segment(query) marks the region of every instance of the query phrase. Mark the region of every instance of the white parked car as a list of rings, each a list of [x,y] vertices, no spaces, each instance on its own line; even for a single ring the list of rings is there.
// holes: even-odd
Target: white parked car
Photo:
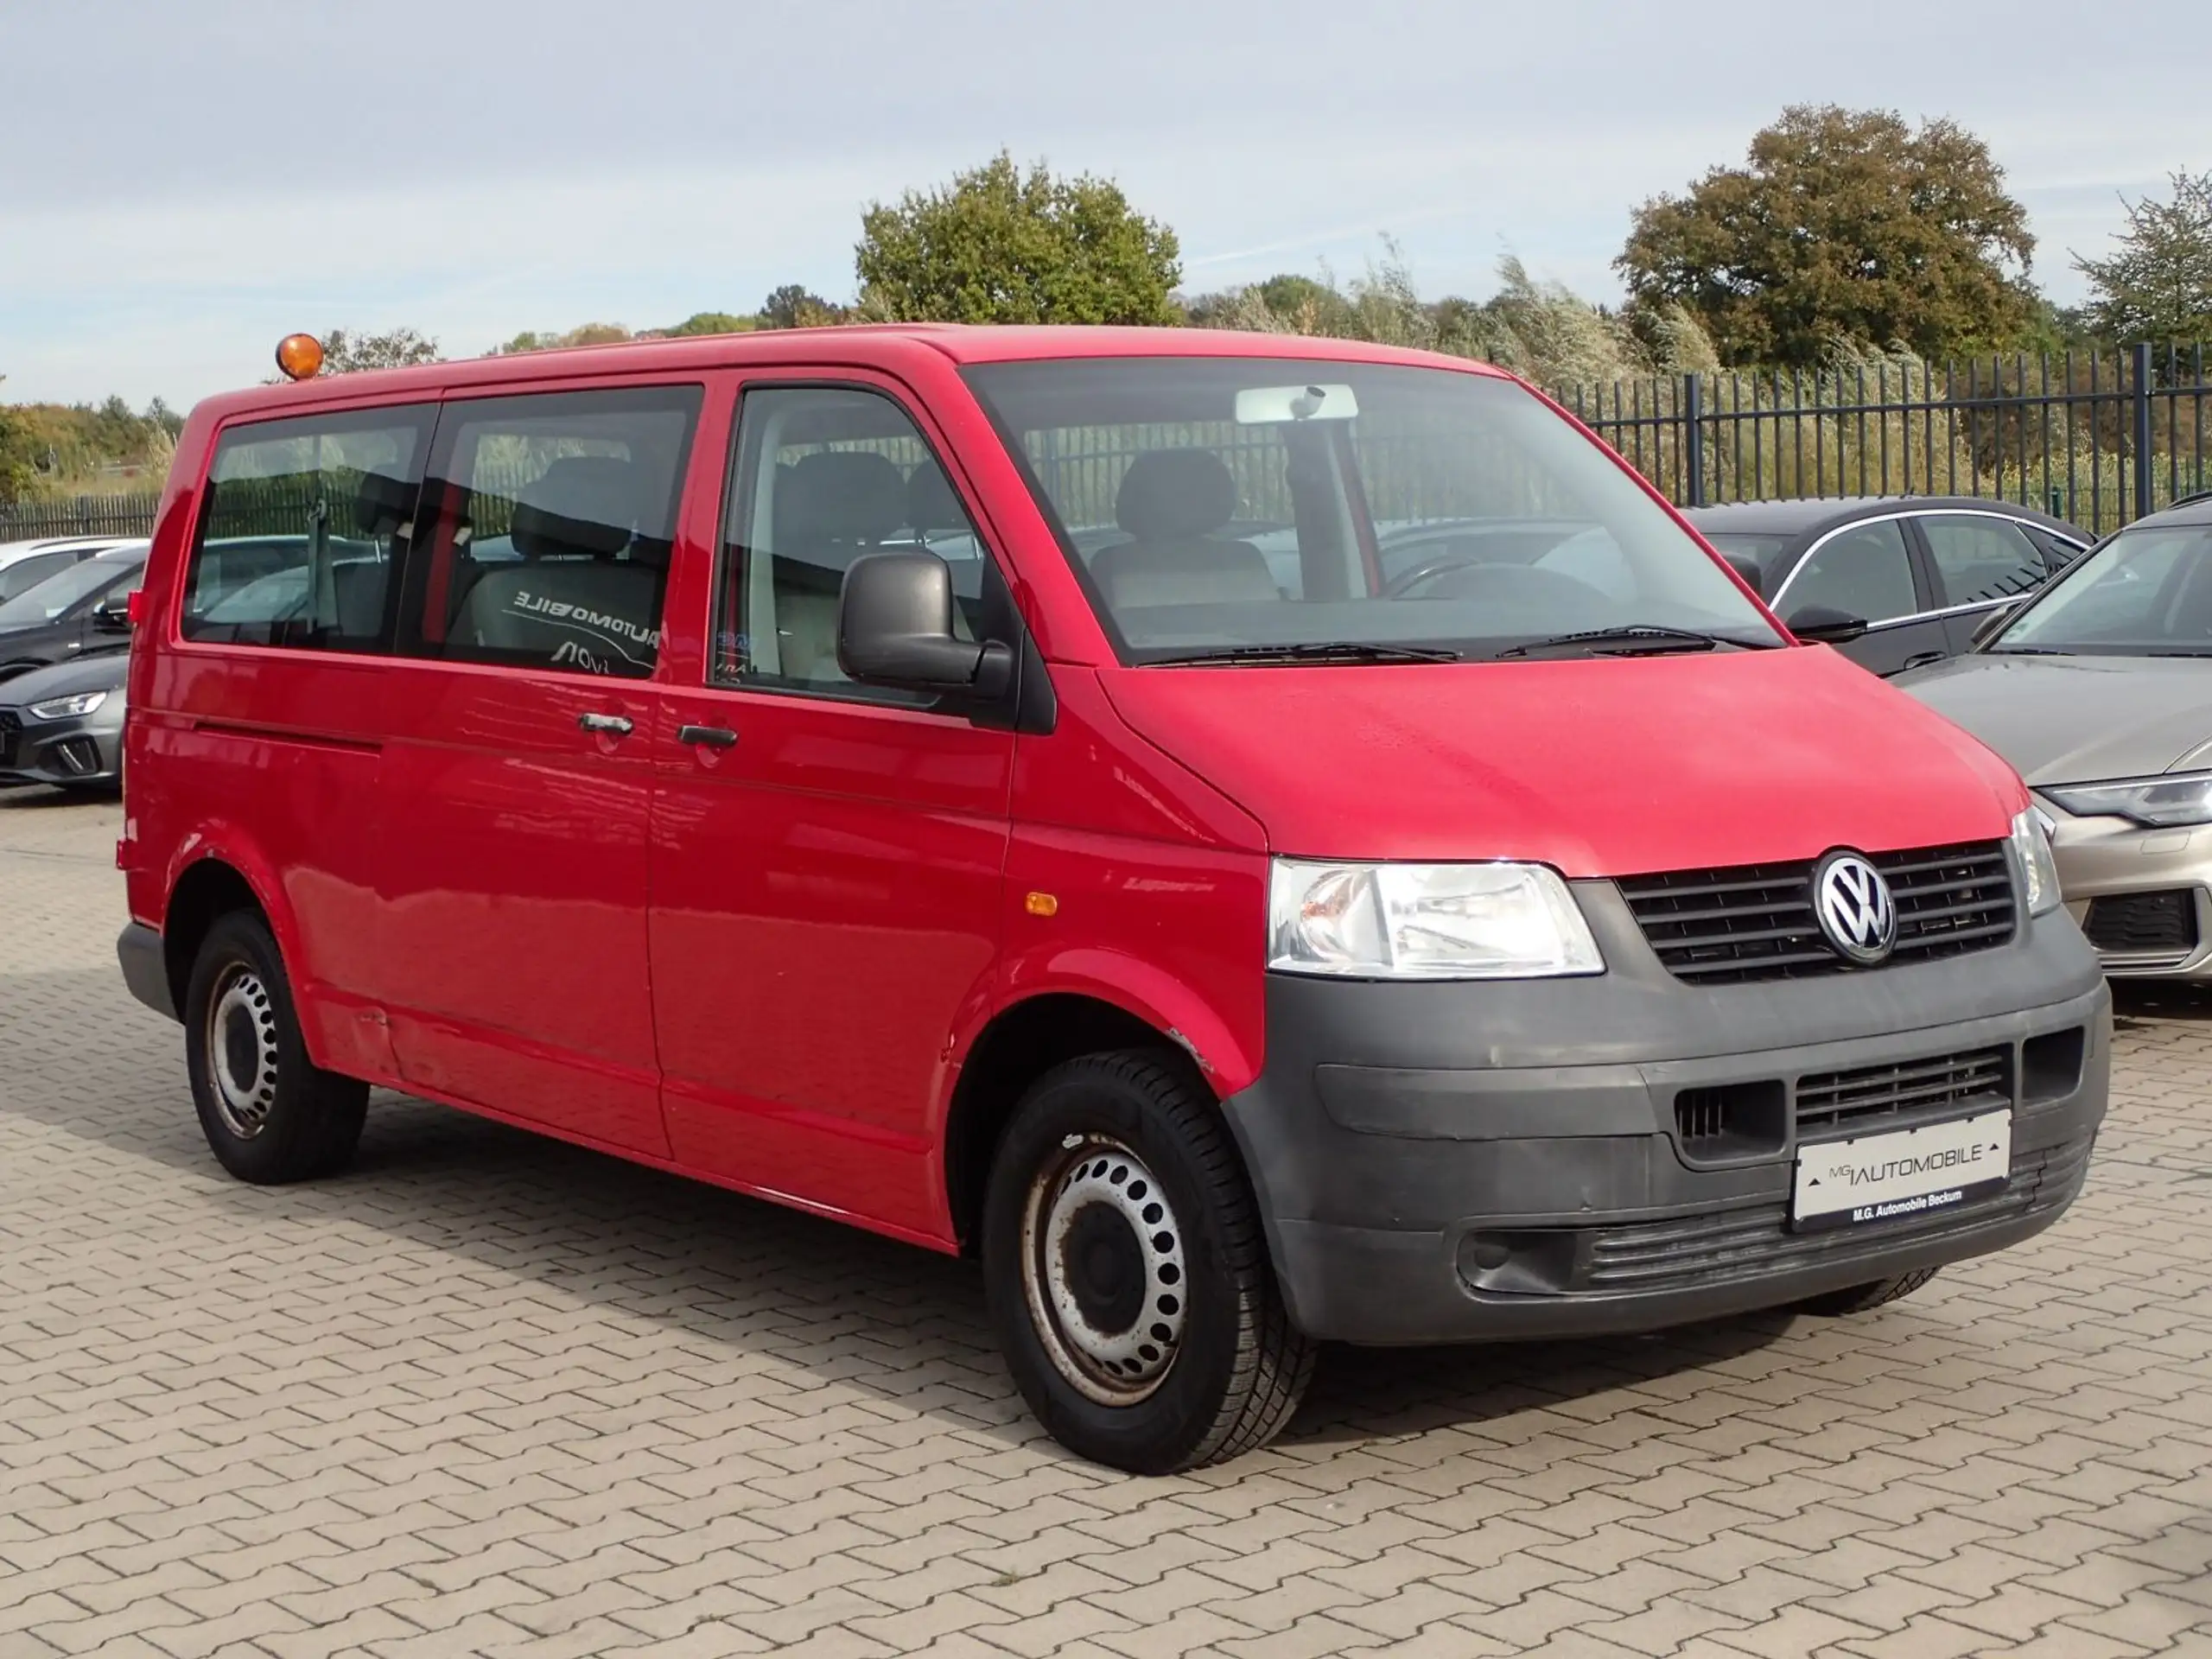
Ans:
[[[35,538],[0,543],[0,604],[75,563],[137,538],[120,536],[93,536]]]

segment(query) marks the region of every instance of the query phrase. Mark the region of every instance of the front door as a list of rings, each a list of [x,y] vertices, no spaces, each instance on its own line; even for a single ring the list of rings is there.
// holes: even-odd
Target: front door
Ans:
[[[1784,621],[1807,607],[1823,607],[1866,620],[1867,632],[1842,648],[1844,654],[1878,674],[1890,675],[1923,660],[1933,661],[1950,653],[1942,618],[1927,613],[1933,609],[1924,578],[1918,574],[1900,518],[1890,518],[1856,524],[1833,533],[1817,544],[1788,576],[1773,605]]]
[[[993,638],[1012,616],[988,552],[916,423],[887,387],[749,385],[741,399],[705,683],[667,693],[653,830],[652,975],[669,1130],[676,1157],[703,1172],[916,1236],[938,1235],[931,1118],[963,1013],[987,995],[995,959],[1015,737],[911,695],[856,686],[838,670],[834,639],[839,582],[852,560],[882,547],[927,547],[951,563],[967,628]]]
[[[702,390],[690,385],[543,393],[448,404],[441,416],[423,504],[434,518],[406,575],[398,650],[390,683],[379,891],[385,920],[376,985],[403,1079],[435,1092],[615,1147],[664,1154],[646,955],[650,810],[661,612],[679,499]]]

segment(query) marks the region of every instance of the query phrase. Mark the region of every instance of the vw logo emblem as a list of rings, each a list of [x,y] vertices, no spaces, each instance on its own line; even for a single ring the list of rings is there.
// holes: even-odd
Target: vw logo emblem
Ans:
[[[1866,857],[1851,850],[1830,853],[1815,869],[1812,885],[1815,908],[1822,932],[1831,945],[1844,959],[1859,965],[1872,965],[1888,957],[1896,944],[1897,922],[1891,894],[1885,878]]]

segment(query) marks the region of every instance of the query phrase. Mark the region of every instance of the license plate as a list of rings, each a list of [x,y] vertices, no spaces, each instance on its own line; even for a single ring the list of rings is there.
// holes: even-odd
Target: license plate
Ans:
[[[2012,1116],[2009,1108],[1955,1122],[1800,1146],[1796,1164],[1791,1224],[1799,1232],[1861,1226],[1929,1217],[2001,1189],[2010,1177]]]

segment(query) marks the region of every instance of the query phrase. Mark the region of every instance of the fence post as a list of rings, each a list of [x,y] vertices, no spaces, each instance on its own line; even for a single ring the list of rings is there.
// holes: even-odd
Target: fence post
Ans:
[[[1701,375],[1695,371],[1683,375],[1681,405],[1683,416],[1686,505],[1694,507],[1705,505],[1706,484],[1701,439],[1702,403]]]
[[[2152,346],[2146,341],[2133,346],[2133,382],[2131,398],[2135,466],[2134,491],[2134,515],[2139,520],[2153,512],[2154,469],[2152,459],[2152,417],[2151,380]]]

